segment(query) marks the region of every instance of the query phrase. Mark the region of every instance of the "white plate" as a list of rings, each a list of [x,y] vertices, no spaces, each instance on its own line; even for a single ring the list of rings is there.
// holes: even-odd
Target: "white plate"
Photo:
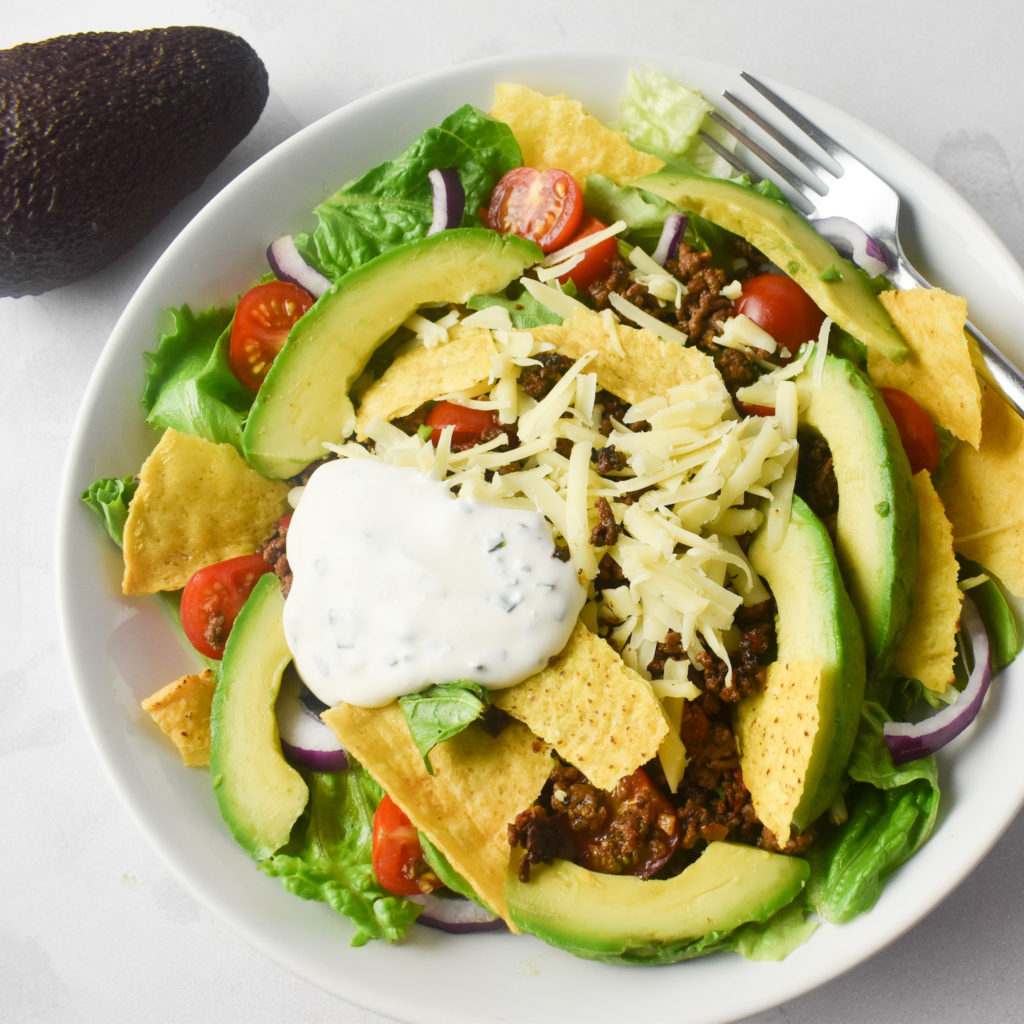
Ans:
[[[302,978],[379,1013],[409,1021],[477,1024],[538,1019],[595,1023],[662,1017],[684,994],[689,1024],[717,1024],[764,1010],[836,977],[910,928],[951,891],[987,852],[1024,802],[1024,774],[1002,770],[1019,759],[1019,723],[1024,717],[1024,672],[1016,668],[995,685],[976,726],[941,763],[945,799],[938,828],[927,846],[890,881],[876,909],[843,927],[825,926],[782,964],[753,964],[729,954],[660,969],[615,967],[577,960],[528,938],[497,934],[455,938],[417,927],[402,945],[350,948],[351,926],[323,905],[303,902],[259,872],[222,825],[204,772],[187,770],[139,710],[139,700],[194,664],[158,602],[120,597],[120,555],[104,538],[77,496],[95,478],[133,473],[155,440],[141,418],[142,352],[154,348],[166,307],[187,301],[196,310],[227,299],[263,271],[266,242],[286,231],[313,228],[311,209],[327,192],[397,152],[422,131],[468,100],[487,110],[496,81],[516,81],[577,97],[601,119],[612,120],[628,68],[646,66],[665,71],[714,98],[738,80],[733,69],[667,54],[580,54],[494,59],[443,71],[360,100],[303,130],[242,174],[196,217],[149,273],[117,324],[90,383],[73,437],[63,489],[58,551],[64,636],[81,706],[106,767],[139,824],[194,893],[251,943]],[[1019,362],[1024,362],[1018,327],[1024,320],[1024,273],[994,235],[941,179],[878,134],[818,100],[788,90],[805,111],[886,175],[907,199],[910,251],[933,281],[969,296],[973,319]]]

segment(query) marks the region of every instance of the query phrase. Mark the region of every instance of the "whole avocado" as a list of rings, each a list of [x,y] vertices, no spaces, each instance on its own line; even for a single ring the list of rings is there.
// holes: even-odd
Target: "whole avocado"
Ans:
[[[65,35],[0,51],[0,226],[0,296],[35,295],[93,274],[126,252],[205,179],[257,122],[268,97],[268,73],[251,46],[235,34],[209,27],[184,26],[126,32],[94,32]]]

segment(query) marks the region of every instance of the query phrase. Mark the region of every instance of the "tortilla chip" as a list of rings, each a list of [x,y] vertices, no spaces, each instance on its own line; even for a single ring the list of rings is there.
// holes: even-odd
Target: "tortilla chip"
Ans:
[[[215,685],[215,676],[209,668],[200,673],[186,675],[164,687],[140,703],[142,707],[177,747],[185,766],[208,766],[210,750],[210,714]]]
[[[168,428],[139,471],[139,485],[129,507],[123,535],[124,571],[122,586],[124,594],[149,593],[182,588],[196,570],[217,561],[254,552],[273,532],[277,521],[287,510],[288,483],[264,478],[252,469],[230,444],[218,444]]]
[[[953,546],[952,527],[928,473],[922,470],[914,478],[920,514],[919,557],[911,617],[904,637],[893,661],[893,667],[908,677],[917,679],[930,690],[943,693],[954,679],[955,636],[963,597],[958,585],[958,567]]]
[[[908,344],[909,353],[905,363],[896,365],[869,349],[868,356],[869,375],[877,385],[899,388],[913,397],[935,422],[976,448],[981,442],[981,419],[980,390],[964,329],[967,315],[966,300],[938,289],[915,288],[911,290],[882,292],[879,298]]]
[[[590,351],[596,351],[596,357],[587,367],[587,372],[595,372],[599,385],[631,404],[664,394],[672,387],[710,377],[721,378],[711,357],[695,348],[664,340],[647,329],[616,325],[617,345],[609,335],[603,319],[597,314],[580,310],[562,324],[535,327],[530,331],[538,342],[549,342],[562,354],[576,360]]]
[[[768,668],[764,688],[754,697],[741,703],[737,713],[736,732],[741,752],[740,761],[743,777],[759,819],[783,845],[790,839],[793,816],[803,796],[806,774],[819,726],[818,700],[822,667],[819,661],[795,661],[791,662],[773,662]]]
[[[952,525],[955,550],[980,564],[995,576],[1016,596],[1024,598],[1024,512],[1021,501],[1024,490],[1024,422],[993,388],[985,387],[982,397],[982,443],[978,452],[963,444],[958,445],[949,456],[938,490]]]
[[[382,708],[366,709],[344,703],[322,714],[348,752],[359,761],[466,880],[482,900],[507,921],[508,913],[505,901],[505,879],[511,851],[506,826],[536,800],[552,768],[551,750],[522,725],[513,721],[494,738],[476,723],[432,749],[430,756],[435,775],[430,776],[413,741],[400,706],[394,702]]]
[[[556,168],[569,172],[583,186],[589,174],[601,174],[621,185],[664,167],[662,159],[635,149],[623,134],[607,127],[585,111],[580,103],[563,95],[545,96],[521,85],[498,84],[491,115],[510,126],[522,150],[524,165],[539,169]]]
[[[563,758],[579,768],[594,785],[607,790],[655,756],[668,728],[666,717],[648,681],[624,664],[612,646],[579,623],[561,654],[546,668],[517,686],[491,693],[492,703],[528,726],[532,732],[551,744]]]
[[[455,325],[449,330],[449,341],[438,346],[415,348],[397,358],[363,396],[356,418],[356,432],[359,437],[365,437],[366,426],[375,416],[390,420],[412,412],[425,402],[455,391],[468,391],[487,381],[491,371],[491,357],[498,352],[489,330]]]

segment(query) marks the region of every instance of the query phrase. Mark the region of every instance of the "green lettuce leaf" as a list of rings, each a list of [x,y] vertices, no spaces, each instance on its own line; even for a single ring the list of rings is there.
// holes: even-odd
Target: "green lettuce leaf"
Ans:
[[[155,352],[147,354],[146,382],[142,400],[148,422],[156,427],[169,428],[199,436],[216,443],[228,443],[241,450],[242,426],[255,395],[242,385],[231,371],[228,359],[229,334],[233,311],[232,307],[214,307],[197,315],[186,305],[170,311],[174,320],[171,330],[162,336]]]
[[[123,532],[129,504],[138,486],[138,481],[133,476],[123,478],[105,478],[92,483],[80,496],[82,501],[101,518],[109,535],[119,547],[123,545]]]
[[[374,812],[384,792],[361,766],[353,762],[347,770],[337,773],[314,773],[306,778],[310,793],[308,807],[297,824],[288,845],[258,865],[269,876],[278,877],[289,891],[303,899],[323,901],[357,925],[352,945],[361,946],[371,939],[382,938],[390,942],[398,941],[422,910],[418,905],[388,892],[377,881],[372,868],[372,829]]]
[[[400,697],[398,701],[417,749],[423,758],[428,773],[434,775],[429,755],[433,747],[459,733],[483,714],[489,703],[487,692],[483,687],[470,681],[458,681],[450,683],[434,685],[421,692]]]
[[[465,212],[461,226],[479,224],[478,210],[487,205],[494,185],[506,171],[522,163],[521,151],[509,127],[467,104],[446,118],[440,125],[427,130],[395,159],[381,164],[329,197],[315,209],[318,224],[311,236],[297,236],[296,241],[305,258],[332,279],[395,246],[424,236],[432,220],[432,189],[427,175],[435,168],[456,168],[466,196]]]
[[[508,311],[513,327],[518,330],[527,330],[548,324],[561,324],[562,318],[538,301],[523,287],[515,297],[507,297],[503,295],[477,296],[471,298],[466,304],[470,309],[478,310],[497,305],[502,306]],[[570,281],[568,285],[562,289],[574,295],[575,291]]]
[[[1011,663],[1021,651],[1022,637],[1014,612],[1000,587],[981,565],[960,557],[960,579],[976,579],[983,576],[988,577],[972,587],[966,592],[976,606],[988,632],[991,646],[992,670],[995,672]]]

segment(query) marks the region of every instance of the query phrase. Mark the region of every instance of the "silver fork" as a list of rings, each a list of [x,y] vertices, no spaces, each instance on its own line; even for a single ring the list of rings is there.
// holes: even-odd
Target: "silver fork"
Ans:
[[[727,101],[801,165],[800,174],[781,161],[752,136],[715,110],[710,116],[794,191],[793,204],[806,216],[815,218],[838,217],[851,221],[879,243],[885,255],[885,276],[898,288],[932,285],[909,263],[899,239],[900,198],[898,193],[880,176],[770,88],[745,71],[740,76],[790,122],[789,128],[780,130],[740,98],[727,90],[723,94]],[[965,328],[977,343],[989,382],[995,385],[1020,415],[1024,416],[1024,374],[997,349],[969,320]],[[737,171],[758,180],[760,176],[737,155],[705,132],[701,137]],[[794,127],[832,159],[840,171],[834,172],[789,135]]]

